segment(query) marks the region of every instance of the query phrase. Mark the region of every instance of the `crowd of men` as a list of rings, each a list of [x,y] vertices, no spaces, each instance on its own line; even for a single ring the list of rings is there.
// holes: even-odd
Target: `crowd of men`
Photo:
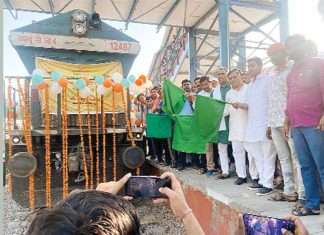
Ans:
[[[209,177],[217,174],[217,179],[227,179],[235,174],[237,178],[234,184],[239,185],[247,183],[251,178],[250,190],[255,190],[257,195],[267,195],[273,193],[271,200],[297,202],[292,214],[299,216],[316,215],[320,214],[321,193],[324,187],[324,161],[320,159],[324,154],[324,60],[317,57],[316,45],[300,35],[293,35],[283,44],[277,43],[270,46],[267,52],[273,67],[267,69],[263,68],[263,61],[257,57],[250,58],[247,62],[248,72],[243,72],[238,69],[228,71],[220,67],[215,75],[198,77],[192,82],[186,79],[182,81],[182,87],[185,92],[186,101],[182,110],[178,115],[193,115],[195,107],[195,97],[199,95],[225,101],[226,105],[218,136],[217,143],[210,143],[206,148],[206,154],[196,154],[172,151],[171,139],[147,139],[149,156],[163,165],[169,165],[181,171],[190,166]],[[155,86],[148,95],[140,94],[136,100],[137,117],[142,120],[145,127],[145,113],[162,113],[162,97],[161,86]],[[282,186],[283,192],[273,190]]]

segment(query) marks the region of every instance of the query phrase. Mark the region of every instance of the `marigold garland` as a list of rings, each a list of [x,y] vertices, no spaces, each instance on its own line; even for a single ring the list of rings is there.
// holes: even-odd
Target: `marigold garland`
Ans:
[[[19,92],[19,96],[21,108],[23,115],[23,129],[25,140],[26,140],[27,150],[28,153],[33,154],[32,144],[31,129],[31,120],[30,111],[29,98],[26,91],[24,92],[20,82],[20,79],[18,77],[17,82]],[[30,175],[32,176],[29,176],[29,207],[32,209],[36,208],[35,207],[35,182],[34,175]],[[25,81],[25,90],[27,86],[26,82],[28,81]]]
[[[131,127],[130,121],[128,117],[128,109],[126,104],[124,91],[123,89],[122,96],[122,103],[124,107],[125,115],[126,124],[127,128],[128,135],[131,141],[131,145],[134,146],[136,146],[134,138]],[[136,171],[136,175],[140,175],[140,168],[137,168]]]
[[[98,185],[100,183],[100,179],[99,158],[99,108],[98,97],[97,88],[96,90],[95,98],[96,100],[96,112],[95,116],[96,132],[96,184]]]
[[[8,113],[7,120],[7,127],[9,139],[8,144],[8,158],[9,160],[12,156],[12,139],[13,121],[13,110],[12,91],[11,79],[9,79],[8,84],[8,110],[7,115]],[[10,173],[8,173],[7,178],[8,184],[7,182],[8,188],[8,192],[12,193],[12,177]]]
[[[87,166],[87,161],[85,152],[85,148],[84,139],[82,123],[81,108],[81,101],[79,91],[77,95],[78,111],[78,118],[80,133],[81,148],[82,160],[83,168],[85,179],[85,188],[88,189],[89,189],[89,178]]]
[[[88,135],[88,143],[89,147],[90,161],[90,188],[93,189],[94,174],[93,157],[92,145],[91,130],[90,112],[90,102],[88,97],[87,100],[87,117]]]
[[[116,132],[115,127],[116,129],[116,125],[115,104],[115,92],[112,92],[112,119],[113,131],[112,135],[113,139],[113,149],[112,147],[113,153],[113,180],[116,181],[117,179],[117,171],[116,166],[117,168],[116,159]]]
[[[69,176],[68,175],[68,139],[67,120],[67,91],[65,86],[62,91],[61,99],[62,109],[62,165],[63,185],[63,198],[67,197],[69,192],[68,185]]]
[[[101,99],[102,109],[102,131],[103,149],[102,161],[103,167],[103,182],[106,182],[107,178],[106,171],[106,138],[106,125],[105,108],[105,103],[102,95],[100,98]]]
[[[50,147],[50,123],[49,104],[49,91],[47,87],[44,91],[45,103],[44,112],[45,110],[44,120],[45,118],[45,130],[44,128],[45,136],[45,170],[46,184],[45,188],[46,200],[46,205],[49,209],[52,205],[51,190],[51,159],[50,152],[51,154]]]

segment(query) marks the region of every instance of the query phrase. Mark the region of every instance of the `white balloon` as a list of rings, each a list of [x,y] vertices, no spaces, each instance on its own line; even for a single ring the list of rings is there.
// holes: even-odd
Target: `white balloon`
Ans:
[[[40,69],[34,69],[32,73],[32,75],[38,74],[44,77],[44,72]]]
[[[105,87],[102,85],[98,85],[97,90],[98,95],[104,95],[106,91]]]
[[[80,95],[82,98],[86,98],[90,96],[91,95],[91,91],[89,87],[86,87],[80,91]]]
[[[112,80],[117,83],[119,83],[123,80],[123,76],[119,73],[117,72],[112,75]]]
[[[62,89],[60,85],[56,82],[53,82],[50,87],[50,93],[54,95],[56,95],[60,93],[61,93]]]

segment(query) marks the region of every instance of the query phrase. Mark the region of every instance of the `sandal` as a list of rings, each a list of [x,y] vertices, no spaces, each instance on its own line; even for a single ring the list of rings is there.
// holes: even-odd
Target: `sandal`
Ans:
[[[301,208],[295,208],[292,212],[293,215],[298,216],[305,216],[316,215],[320,215],[320,210],[318,209],[312,209],[304,207],[299,207]]]
[[[285,196],[282,192],[275,192],[277,193],[273,194],[274,195],[270,197],[269,200],[274,201],[287,201],[287,200]]]

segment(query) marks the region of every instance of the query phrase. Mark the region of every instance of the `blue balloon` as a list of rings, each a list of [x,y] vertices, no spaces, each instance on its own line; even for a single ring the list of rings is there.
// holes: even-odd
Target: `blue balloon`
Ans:
[[[131,83],[133,83],[136,79],[137,78],[133,75],[129,75],[131,76],[128,76],[127,80]]]
[[[97,76],[95,76],[95,80],[98,85],[102,85],[104,81],[104,77],[101,75]]]
[[[32,80],[31,78],[32,84],[32,85],[36,86],[42,83],[43,83],[44,80],[42,75],[38,74],[34,74],[33,76],[32,74]]]
[[[57,71],[53,71],[51,74],[51,78],[55,81],[58,81],[62,76],[62,74],[61,73]]]
[[[125,89],[129,88],[130,84],[130,81],[126,79],[123,79],[121,82],[121,84],[125,87],[123,88],[127,88]]]
[[[76,80],[75,84],[78,90],[81,90],[85,88],[86,87],[86,83],[83,79],[79,79],[77,80]]]

